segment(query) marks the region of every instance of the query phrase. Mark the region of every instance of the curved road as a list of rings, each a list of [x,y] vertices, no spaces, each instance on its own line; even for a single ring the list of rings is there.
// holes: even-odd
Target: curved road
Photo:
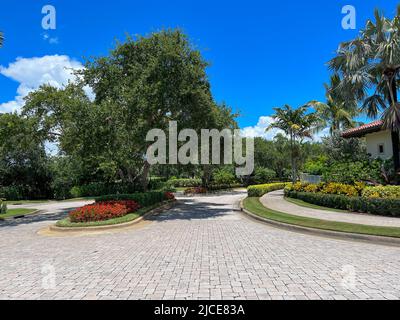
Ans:
[[[0,299],[328,299],[400,299],[400,248],[382,246],[317,237],[280,230],[251,220],[237,211],[237,202],[245,196],[244,191],[216,196],[180,198],[183,203],[166,213],[156,216],[132,229],[103,234],[60,237],[39,235],[38,231],[49,225],[66,213],[47,214],[19,221],[0,223]]]

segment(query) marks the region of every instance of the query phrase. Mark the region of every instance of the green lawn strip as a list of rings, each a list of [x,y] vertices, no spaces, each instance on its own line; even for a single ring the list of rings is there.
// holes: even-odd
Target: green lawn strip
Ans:
[[[133,213],[128,214],[122,217],[120,217],[103,221],[99,221],[82,223],[72,223],[68,217],[64,219],[57,222],[55,226],[62,227],[92,227],[112,225],[120,224],[130,222],[136,219],[150,211],[159,207],[169,202],[160,203],[144,208],[142,208],[137,211]]]
[[[288,214],[272,210],[267,208],[262,205],[258,198],[246,198],[244,201],[244,208],[254,214],[271,220],[288,224],[318,229],[335,231],[349,233],[373,235],[400,238],[400,228],[393,227],[373,226],[341,222],[329,221],[312,218],[302,217]]]
[[[285,200],[289,202],[303,207],[321,210],[328,211],[344,213],[350,213],[350,211],[332,208],[325,207],[309,203],[302,200],[286,197],[285,196]]]
[[[51,200],[19,200],[11,201],[13,200],[8,200],[4,202],[8,205],[20,205],[31,204],[46,203],[50,201]]]
[[[0,220],[17,216],[26,215],[32,214],[32,213],[36,211],[36,209],[27,209],[20,208],[16,209],[8,209],[6,214],[0,214]]]

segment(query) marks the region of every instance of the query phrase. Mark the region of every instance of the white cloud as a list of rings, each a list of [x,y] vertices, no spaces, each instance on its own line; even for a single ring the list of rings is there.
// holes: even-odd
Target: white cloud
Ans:
[[[0,74],[18,82],[19,86],[17,90],[15,99],[11,101],[0,103],[0,112],[4,112],[19,111],[24,103],[23,98],[31,92],[37,89],[42,85],[47,84],[51,85],[57,88],[61,88],[66,85],[69,81],[73,81],[77,78],[73,74],[74,70],[82,69],[83,65],[78,61],[72,59],[65,55],[51,55],[53,56],[48,56],[28,58],[19,58],[7,67],[0,66]]]
[[[268,140],[272,140],[278,133],[282,133],[283,135],[283,131],[278,129],[273,129],[266,131],[267,127],[274,123],[274,119],[272,117],[268,116],[261,116],[258,121],[257,125],[243,128],[242,131],[242,135],[245,137],[249,137],[253,138],[258,137],[262,137]]]
[[[241,130],[244,137],[249,137],[253,138],[257,137],[261,137],[267,140],[273,140],[275,136],[279,133],[285,135],[283,131],[279,129],[273,129],[266,131],[267,128],[276,121],[272,117],[268,116],[261,116],[258,121],[257,125],[248,127],[246,127]],[[322,137],[329,135],[329,128],[327,128],[318,133],[313,135],[313,141],[317,142],[321,141]]]

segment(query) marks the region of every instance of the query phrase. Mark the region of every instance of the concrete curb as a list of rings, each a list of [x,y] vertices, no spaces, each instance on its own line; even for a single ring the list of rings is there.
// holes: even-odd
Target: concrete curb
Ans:
[[[240,201],[240,208],[241,212],[252,219],[254,219],[275,227],[286,230],[299,233],[308,234],[324,237],[339,239],[344,240],[349,240],[366,242],[374,244],[382,245],[386,245],[400,247],[400,238],[396,238],[390,237],[361,234],[350,233],[306,227],[284,223],[262,217],[255,214],[245,209],[243,205],[244,199]]]
[[[131,226],[139,223],[151,216],[159,214],[166,210],[170,209],[179,203],[178,201],[173,201],[164,204],[161,206],[151,210],[143,215],[134,220],[124,223],[112,225],[97,226],[89,227],[59,227],[54,224],[49,227],[50,232],[51,231],[63,233],[70,233],[83,232],[81,231],[87,232],[94,231],[98,232],[99,231],[104,231],[127,228]]]

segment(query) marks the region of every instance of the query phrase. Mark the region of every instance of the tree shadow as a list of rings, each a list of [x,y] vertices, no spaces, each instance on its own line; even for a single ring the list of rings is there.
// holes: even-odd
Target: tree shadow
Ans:
[[[72,207],[70,208],[64,208],[56,211],[50,212],[38,212],[37,214],[29,215],[16,219],[0,220],[0,228],[5,227],[16,226],[34,223],[47,222],[55,222],[59,220],[64,219],[68,214],[68,213],[73,210],[77,207]]]
[[[175,220],[187,220],[212,219],[220,217],[231,215],[240,210],[230,206],[229,204],[222,204],[207,202],[198,202],[193,199],[182,199],[182,202],[175,207],[169,210],[158,215],[151,216],[145,219],[151,221],[159,221],[159,222]]]

